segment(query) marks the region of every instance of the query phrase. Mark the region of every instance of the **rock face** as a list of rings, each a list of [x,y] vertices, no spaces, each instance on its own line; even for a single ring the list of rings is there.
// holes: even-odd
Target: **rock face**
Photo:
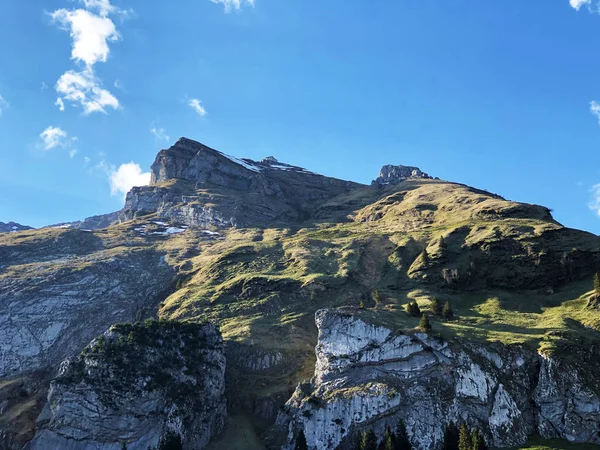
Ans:
[[[362,185],[314,174],[302,168],[278,162],[275,158],[269,157],[259,162],[229,156],[192,140],[181,137],[173,147],[160,151],[152,167],[151,186],[133,188],[127,197],[122,216],[127,219],[150,213],[158,213],[159,217],[179,221],[191,226],[243,227],[250,226],[264,226],[280,220],[302,220],[309,217],[320,204],[331,198]]]
[[[30,372],[56,364],[66,357],[78,352],[93,338],[115,323],[134,320],[139,312],[158,303],[160,296],[171,284],[175,277],[174,271],[166,262],[162,253],[152,249],[132,249],[128,251],[106,248],[104,242],[93,234],[75,230],[53,230],[48,237],[19,245],[0,245],[0,376],[5,377]]]
[[[222,430],[226,414],[224,391],[225,360],[222,338],[214,326],[162,321],[130,325],[117,325],[90,343],[78,357],[62,362],[58,376],[52,381],[48,397],[48,403],[38,420],[38,432],[27,448],[33,450],[120,450],[123,443],[131,450],[145,450],[156,445],[168,435],[179,436],[185,450],[200,450],[206,447],[210,439]]]
[[[372,185],[382,185],[401,182],[410,179],[431,179],[433,178],[419,169],[419,168],[411,166],[395,165],[384,165],[381,169],[378,177],[372,183]]]
[[[372,427],[380,437],[386,426],[394,427],[400,418],[404,421],[414,448],[422,450],[439,448],[443,440],[445,425],[451,421],[482,429],[488,445],[496,447],[509,447],[524,443],[529,436],[538,432],[545,437],[560,437],[571,441],[599,443],[600,407],[598,395],[581,382],[581,372],[577,367],[554,356],[542,356],[524,348],[491,344],[487,345],[450,343],[423,333],[408,335],[394,333],[388,328],[371,324],[352,315],[332,310],[321,310],[315,315],[320,337],[316,349],[317,360],[314,377],[310,383],[301,384],[278,417],[277,424],[286,431],[288,444],[283,448],[291,449],[298,431],[303,429],[310,449],[352,448],[352,434]]]
[[[12,222],[12,221],[7,223],[1,222],[0,223],[0,233],[7,232],[14,232],[33,229],[32,227],[19,224],[20,223]]]

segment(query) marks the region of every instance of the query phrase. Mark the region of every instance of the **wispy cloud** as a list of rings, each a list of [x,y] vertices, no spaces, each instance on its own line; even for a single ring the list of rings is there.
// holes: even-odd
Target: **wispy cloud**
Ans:
[[[576,10],[578,10],[583,6],[591,7],[592,1],[593,0],[570,0],[570,5]]]
[[[120,105],[116,97],[102,86],[101,80],[95,75],[94,65],[100,62],[106,62],[110,52],[109,44],[118,41],[121,37],[110,15],[117,14],[125,14],[125,12],[111,4],[109,0],[80,0],[85,9],[81,8],[70,10],[62,8],[49,14],[53,21],[70,34],[72,41],[71,59],[84,68],[80,71],[76,70],[69,70],[62,75],[56,84],[55,89],[59,96],[56,103],[60,110],[64,110],[65,100],[82,108],[85,114],[96,112],[106,113],[106,106],[117,110]]]
[[[55,127],[49,126],[40,135],[43,145],[44,150],[50,150],[57,147],[66,147],[68,143],[68,133],[59,127]]]
[[[217,4],[221,4],[224,6],[225,12],[229,13],[233,10],[240,10],[243,5],[246,5],[254,7],[256,1],[252,0],[209,0],[213,3]]]
[[[590,111],[596,118],[599,122],[600,124],[600,102],[595,101],[591,101],[593,102],[590,102]]]
[[[9,106],[8,102],[0,95],[0,116],[2,116],[3,110],[4,109],[8,108]]]
[[[597,184],[592,187],[590,191],[591,193],[591,198],[589,204],[589,208],[593,211],[600,216],[600,184]]]
[[[170,138],[168,134],[166,134],[166,130],[163,128],[157,128],[156,126],[152,126],[150,130],[150,132],[154,135],[156,139],[160,141],[164,140],[168,142]]]
[[[201,105],[201,101],[197,99],[194,98],[189,101],[189,106],[196,111],[196,113],[200,115],[201,116],[205,116],[207,113],[206,109]]]

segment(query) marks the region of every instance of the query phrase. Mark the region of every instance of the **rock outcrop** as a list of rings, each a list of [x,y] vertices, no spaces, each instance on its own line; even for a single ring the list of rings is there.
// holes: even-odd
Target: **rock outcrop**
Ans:
[[[7,223],[1,222],[0,223],[0,233],[9,232],[16,232],[20,231],[33,229],[32,227],[13,222],[12,221]]]
[[[171,148],[160,151],[152,167],[151,186],[133,188],[127,197],[122,216],[127,219],[155,212],[162,218],[179,221],[191,226],[243,227],[252,226],[265,226],[280,221],[293,221],[307,219],[322,202],[362,185],[318,175],[296,166],[282,163],[271,157],[258,162],[247,159],[238,159],[186,138],[181,138]]]
[[[384,165],[381,169],[377,178],[373,180],[372,185],[383,185],[401,182],[410,179],[432,179],[432,177],[421,171],[418,167],[398,165]]]
[[[120,450],[125,443],[129,450],[144,450],[157,446],[160,440],[170,435],[180,438],[184,450],[200,450],[206,447],[210,439],[223,429],[226,413],[224,390],[225,359],[222,338],[214,326],[162,321],[148,321],[131,325],[115,325],[85,348],[81,355],[62,363],[58,376],[52,381],[46,406],[38,420],[38,432],[26,449],[35,450]]]
[[[598,394],[582,381],[581,369],[557,355],[539,355],[534,351],[518,346],[450,342],[424,333],[398,334],[385,327],[372,324],[353,315],[333,310],[321,310],[315,315],[320,337],[316,349],[317,361],[312,381],[300,385],[277,419],[277,424],[286,431],[288,444],[283,448],[290,449],[299,430],[304,431],[310,449],[351,448],[354,432],[373,428],[380,437],[386,426],[395,426],[400,419],[404,421],[414,448],[421,450],[435,449],[441,445],[446,424],[452,421],[482,430],[489,446],[508,447],[523,444],[529,436],[538,432],[544,437],[561,438],[576,442],[600,443],[597,431],[600,424],[600,406]]]

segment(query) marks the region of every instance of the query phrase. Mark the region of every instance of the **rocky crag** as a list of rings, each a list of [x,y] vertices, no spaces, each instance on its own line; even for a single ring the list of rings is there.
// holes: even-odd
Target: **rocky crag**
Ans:
[[[226,413],[224,397],[225,359],[222,338],[213,325],[182,324],[175,322],[149,321],[142,324],[112,326],[106,333],[91,342],[79,356],[65,361],[61,364],[58,375],[51,383],[47,403],[38,420],[38,432],[26,448],[30,450],[120,450],[124,444],[130,450],[146,450],[150,447],[157,447],[160,441],[170,434],[180,437],[184,449],[204,449],[212,437],[223,429]]]
[[[1,222],[0,223],[0,233],[9,232],[16,232],[20,231],[33,229],[32,227],[13,222],[12,221],[7,223]]]
[[[59,441],[75,450],[94,444],[116,449],[129,428],[132,446],[155,441],[168,431],[178,431],[189,448],[202,446],[220,429],[218,417],[195,441],[176,423],[197,423],[190,409],[179,419],[172,418],[168,404],[186,409],[164,390],[140,391],[153,405],[142,405],[124,388],[81,375],[115,373],[114,361],[89,356],[101,334],[111,343],[120,332],[111,325],[154,317],[189,324],[213,323],[221,329],[227,361],[225,397],[235,425],[222,436],[254,437],[252,445],[290,446],[295,432],[303,428],[314,450],[317,440],[347,445],[349,428],[382,427],[387,419],[405,418],[412,434],[419,429],[437,443],[442,418],[454,418],[477,424],[500,417],[505,409],[520,415],[519,427],[501,431],[513,422],[498,418],[498,428],[485,428],[487,442],[510,445],[534,433],[593,442],[596,422],[595,352],[599,345],[600,313],[592,293],[591,275],[600,268],[600,237],[559,225],[546,207],[515,202],[460,184],[434,179],[415,168],[385,167],[372,187],[326,177],[268,158],[261,161],[234,158],[183,137],[171,148],[161,151],[152,167],[152,184],[130,190],[123,211],[88,219],[71,228],[48,228],[0,234],[0,420],[0,448],[19,449],[37,433],[34,443]],[[416,333],[418,319],[406,313],[406,304],[415,301],[432,317],[436,336]],[[403,402],[407,399],[436,407],[431,423],[418,423]],[[451,303],[456,313],[453,321],[443,320],[431,312],[434,297]],[[351,333],[371,333],[369,326],[378,330],[367,337],[386,351],[362,348]],[[93,402],[93,414],[77,386],[102,394]],[[152,418],[152,431],[129,421],[131,414]],[[152,365],[165,366],[161,356],[145,361],[139,376]],[[339,355],[319,343],[351,346]],[[325,308],[330,311],[324,320],[315,327],[314,313]],[[336,310],[352,312],[358,319],[336,319]],[[131,400],[131,411],[115,400],[120,395]],[[172,368],[176,380],[189,380],[177,367]],[[219,436],[211,449],[228,447]],[[215,408],[222,412],[226,401],[219,396]],[[362,417],[353,415],[365,397]],[[348,334],[335,332],[347,321]],[[501,358],[490,362],[484,351]],[[72,421],[77,413],[91,419]],[[109,422],[116,433],[104,432]],[[94,340],[86,355],[79,354]],[[99,373],[87,365],[98,363]]]
[[[600,443],[600,399],[596,385],[585,385],[581,368],[585,363],[571,364],[559,356],[536,352],[521,346],[485,345],[459,341],[449,342],[432,333],[414,332],[408,334],[395,332],[384,326],[372,324],[351,313],[322,309],[316,313],[316,322],[319,332],[314,376],[311,381],[301,384],[278,417],[277,424],[287,432],[288,448],[292,448],[296,436],[302,429],[310,449],[354,448],[355,433],[372,428],[381,437],[386,426],[395,427],[399,420],[403,420],[414,448],[421,450],[437,448],[443,443],[445,427],[452,421],[483,430],[488,444],[494,447],[514,447],[525,443],[530,434],[538,433],[549,438],[562,438],[570,441]],[[589,363],[596,365],[597,354],[588,355]]]

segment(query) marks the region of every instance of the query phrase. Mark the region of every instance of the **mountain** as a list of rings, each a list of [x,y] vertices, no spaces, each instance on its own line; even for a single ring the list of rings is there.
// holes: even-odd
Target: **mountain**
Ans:
[[[600,350],[600,294],[593,292],[592,277],[600,269],[600,237],[559,225],[546,207],[509,201],[497,195],[458,183],[436,179],[415,167],[384,166],[371,186],[330,178],[268,158],[261,161],[235,158],[184,137],[155,157],[150,186],[132,188],[123,207],[98,228],[50,228],[0,235],[0,330],[0,437],[5,448],[18,448],[32,439],[30,448],[65,449],[144,449],[167,439],[181,439],[185,448],[293,448],[298,432],[303,431],[310,449],[352,448],[354,435],[372,428],[381,437],[384,428],[402,419],[415,449],[438,448],[450,420],[480,429],[489,446],[518,447],[533,435],[600,444],[600,388],[596,379]],[[419,329],[419,316],[407,313],[407,304],[415,302],[430,319],[432,330]],[[435,305],[448,303],[454,314],[443,316]],[[194,402],[203,399],[211,405],[210,412]],[[195,361],[207,375],[191,370]],[[219,436],[227,412],[227,429]],[[209,322],[221,330],[204,328]]]
[[[14,232],[33,229],[32,227],[13,222],[12,221],[7,223],[1,222],[0,223],[0,233],[9,232]]]

